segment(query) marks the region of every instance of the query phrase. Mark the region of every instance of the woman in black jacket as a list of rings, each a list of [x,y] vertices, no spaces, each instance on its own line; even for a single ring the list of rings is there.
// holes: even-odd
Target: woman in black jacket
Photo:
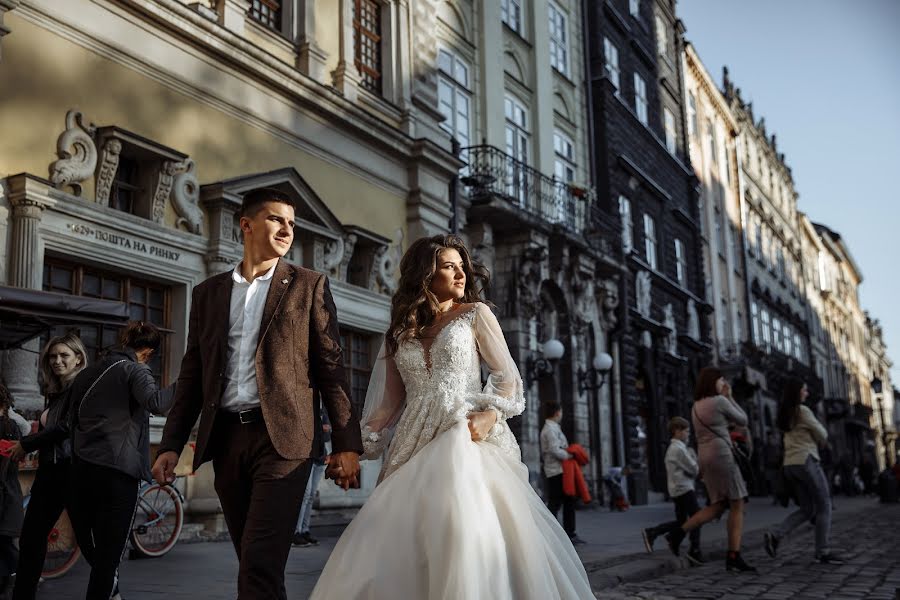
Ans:
[[[72,474],[78,490],[74,493],[70,514],[79,546],[90,556],[92,567],[86,599],[108,600],[117,585],[116,574],[131,528],[140,482],[151,478],[149,463],[149,418],[151,413],[164,414],[172,405],[174,385],[161,392],[147,363],[162,342],[159,330],[152,323],[131,321],[121,335],[121,347],[108,353],[101,361],[81,372],[71,387],[73,457]]]
[[[39,451],[39,465],[31,491],[31,498],[19,539],[19,560],[13,600],[33,600],[46,556],[48,535],[68,503],[71,459],[69,389],[75,378],[87,365],[85,348],[77,335],[70,333],[50,340],[44,348],[39,358],[39,372],[46,396],[46,408],[40,416],[38,433],[23,437],[12,449],[10,457],[15,463],[28,453]]]

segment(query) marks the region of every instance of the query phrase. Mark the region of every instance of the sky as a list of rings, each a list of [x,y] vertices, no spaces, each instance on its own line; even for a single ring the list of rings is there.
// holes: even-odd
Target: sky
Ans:
[[[767,134],[776,133],[779,151],[784,153],[799,195],[798,208],[812,219],[841,234],[864,278],[860,291],[861,306],[882,323],[889,356],[894,363],[891,375],[893,385],[900,387],[900,263],[900,39],[900,0],[678,0],[676,11],[686,26],[685,39],[693,44],[709,72],[721,87],[722,65],[728,65],[730,77],[745,101],[752,101],[755,118],[765,117]]]

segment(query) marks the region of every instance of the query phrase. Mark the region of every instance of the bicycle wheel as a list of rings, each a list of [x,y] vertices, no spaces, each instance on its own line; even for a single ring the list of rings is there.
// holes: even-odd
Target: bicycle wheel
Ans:
[[[41,575],[45,579],[51,579],[63,576],[74,566],[80,556],[80,550],[77,545],[68,513],[64,511],[48,535],[48,543],[47,552]]]
[[[139,494],[131,535],[132,544],[136,551],[147,557],[161,557],[172,549],[177,542],[183,526],[183,505],[179,493],[173,488],[167,485],[152,484],[146,487]]]

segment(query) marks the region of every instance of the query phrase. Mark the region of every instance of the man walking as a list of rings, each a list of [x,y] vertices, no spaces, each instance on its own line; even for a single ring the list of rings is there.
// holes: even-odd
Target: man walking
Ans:
[[[230,272],[211,277],[193,289],[187,346],[180,371],[174,405],[168,416],[153,473],[158,482],[174,481],[175,464],[199,416],[193,469],[212,459],[215,472],[215,486],[239,561],[238,600],[285,599],[284,570],[310,469],[310,456],[321,430],[321,419],[315,399],[319,394],[332,422],[332,451],[327,474],[345,489],[358,486],[359,457],[362,447],[358,419],[352,408],[344,369],[335,307],[325,275],[289,264],[283,258],[292,244],[295,213],[291,200],[279,190],[265,189],[249,192],[243,199],[239,221],[244,241],[243,260]]]

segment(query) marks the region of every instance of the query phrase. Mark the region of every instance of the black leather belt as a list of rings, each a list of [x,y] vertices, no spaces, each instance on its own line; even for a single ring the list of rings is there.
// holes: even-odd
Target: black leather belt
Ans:
[[[222,418],[228,422],[238,424],[244,425],[263,421],[263,414],[260,407],[255,407],[243,411],[235,412],[224,410],[219,413]]]

